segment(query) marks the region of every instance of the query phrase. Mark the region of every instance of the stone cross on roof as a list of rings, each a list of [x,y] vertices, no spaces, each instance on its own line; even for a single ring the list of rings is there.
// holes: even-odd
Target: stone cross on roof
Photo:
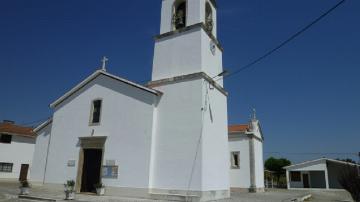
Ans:
[[[106,62],[110,60],[105,56],[104,56],[101,61],[102,61],[102,70],[105,71],[106,71]]]
[[[257,120],[256,110],[254,107],[252,110],[252,114],[250,115],[250,119],[253,120]]]

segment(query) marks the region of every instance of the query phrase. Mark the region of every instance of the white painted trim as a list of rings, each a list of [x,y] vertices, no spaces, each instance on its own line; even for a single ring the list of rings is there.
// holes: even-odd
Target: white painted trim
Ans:
[[[337,163],[348,165],[356,166],[360,166],[360,165],[352,164],[354,163],[345,162],[337,160],[326,158],[322,158],[320,159],[313,160],[309,161],[306,161],[301,163],[288,166],[284,167],[284,169],[289,170],[291,170],[291,168],[304,165],[317,162],[322,163],[322,161],[328,161],[332,162]]]
[[[287,184],[287,189],[291,189],[290,183],[290,179],[289,170],[286,170],[286,174]]]
[[[328,167],[326,164],[325,173],[325,179],[326,189],[329,190],[330,189],[329,182],[328,171]]]
[[[113,79],[130,85],[135,87],[149,92],[156,95],[161,95],[161,92],[157,91],[158,90],[151,89],[122,78],[116,76],[106,72],[102,70],[97,70],[91,75],[77,85],[69,91],[52,103],[50,104],[50,108],[54,108],[73,94],[85,86],[90,82],[100,75],[104,75],[109,77]]]
[[[49,124],[52,123],[52,118],[49,118],[49,119],[37,126],[33,131],[36,133],[43,129],[45,127]]]

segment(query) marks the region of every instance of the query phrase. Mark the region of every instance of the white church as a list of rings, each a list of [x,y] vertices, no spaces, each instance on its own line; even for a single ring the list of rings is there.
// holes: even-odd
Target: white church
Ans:
[[[75,180],[77,193],[94,192],[94,185],[100,182],[106,185],[106,195],[159,199],[186,198],[192,201],[205,201],[229,198],[231,191],[247,191],[256,192],[264,190],[263,154],[262,149],[263,137],[259,123],[254,116],[247,125],[228,126],[227,101],[228,94],[223,86],[222,48],[217,38],[216,0],[162,0],[161,23],[160,35],[156,36],[151,82],[144,86],[106,72],[106,60],[103,60],[103,66],[51,104],[53,112],[52,118],[36,128],[37,138],[31,170],[31,182],[46,185],[56,185],[60,187],[68,180]]]

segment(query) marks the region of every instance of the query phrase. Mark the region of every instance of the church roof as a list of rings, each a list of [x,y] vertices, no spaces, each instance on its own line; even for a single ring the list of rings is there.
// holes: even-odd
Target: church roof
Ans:
[[[2,122],[4,123],[0,123],[0,134],[5,134],[19,136],[34,138],[35,137],[35,133],[33,132],[33,128],[29,127],[20,126],[10,122]]]
[[[242,133],[249,131],[250,128],[248,124],[239,124],[235,125],[230,125],[228,128],[228,132],[231,133],[244,132]]]
[[[37,133],[41,130],[47,126],[52,123],[52,118],[49,118],[49,119],[37,126],[33,131],[36,133]]]
[[[111,74],[103,70],[98,70],[84,80],[62,96],[52,103],[50,105],[51,108],[54,108],[76,92],[81,89],[96,78],[101,75],[103,75],[109,78],[129,85],[144,91],[146,91],[153,94],[157,96],[162,95],[162,93],[161,92],[144,86],[130,81]]]
[[[251,123],[247,124],[243,124],[229,125],[228,128],[228,132],[229,136],[232,136],[240,134],[244,134],[246,135],[251,134],[255,136],[257,138],[262,141],[264,140],[264,135],[263,137],[262,129],[258,121],[257,122],[258,128],[258,132],[252,131],[254,130],[251,125]]]

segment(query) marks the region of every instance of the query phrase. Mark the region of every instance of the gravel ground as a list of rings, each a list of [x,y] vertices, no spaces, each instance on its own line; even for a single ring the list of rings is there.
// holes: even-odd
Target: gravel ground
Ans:
[[[350,194],[344,191],[310,191],[310,193],[312,196],[312,197],[310,201],[319,202],[353,202],[353,201]]]
[[[231,199],[220,200],[217,202],[289,202],[293,200],[291,199],[299,198],[308,194],[312,194],[311,202],[337,202],[352,201],[349,194],[344,191],[306,191],[290,190],[273,189],[263,193],[259,193],[255,194],[251,193],[231,193]],[[19,192],[17,183],[1,182],[0,180],[0,202],[35,202],[32,200],[17,199],[17,193]],[[131,199],[127,198],[111,197],[105,196],[101,197],[89,195],[77,195],[77,200],[73,202],[167,202],[165,201],[154,200],[140,199]],[[62,199],[64,195],[63,195],[62,191],[57,190],[57,191],[50,189],[52,188],[45,187],[33,186],[31,190],[32,195],[39,196],[39,193],[46,193],[42,196],[47,198]]]

